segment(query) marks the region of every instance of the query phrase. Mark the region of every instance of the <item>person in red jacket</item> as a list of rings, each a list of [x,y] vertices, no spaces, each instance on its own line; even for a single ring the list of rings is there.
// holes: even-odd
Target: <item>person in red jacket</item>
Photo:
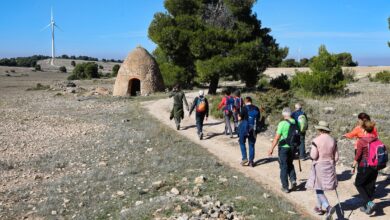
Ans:
[[[366,133],[366,132],[362,127],[363,123],[366,121],[371,121],[370,117],[368,114],[364,113],[360,113],[358,116],[358,121],[356,127],[350,132],[343,135],[343,137],[345,137],[349,139],[353,139],[356,138],[357,140],[355,143],[354,148],[355,146],[355,153],[356,155],[357,145],[358,139],[364,137]],[[373,135],[376,137],[378,137],[378,133],[376,128],[374,127],[372,134]]]
[[[232,139],[233,135],[231,124],[231,118],[233,114],[234,103],[234,99],[231,95],[230,97],[231,93],[228,89],[224,91],[224,96],[218,106],[218,110],[222,110],[224,115],[225,121],[225,131],[224,131],[226,135],[230,134],[230,136]]]
[[[378,171],[376,168],[368,166],[367,162],[368,160],[368,147],[370,143],[377,139],[377,135],[378,134],[374,133],[375,129],[375,123],[370,121],[365,121],[361,126],[365,133],[363,137],[359,138],[357,142],[357,149],[355,158],[352,167],[354,171],[357,165],[357,173],[355,183],[356,188],[364,202],[364,205],[359,209],[369,215],[375,210],[376,205],[373,201],[375,192],[375,188],[376,180],[378,175]]]

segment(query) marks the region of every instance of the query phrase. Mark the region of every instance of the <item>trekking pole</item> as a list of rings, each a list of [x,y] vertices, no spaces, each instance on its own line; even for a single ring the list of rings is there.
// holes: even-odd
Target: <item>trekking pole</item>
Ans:
[[[302,171],[301,162],[299,158],[298,157],[299,170],[301,173]]]
[[[337,189],[335,189],[337,200],[338,198],[338,202],[341,212],[341,213],[343,216],[344,219],[344,212],[341,205],[338,193]]]

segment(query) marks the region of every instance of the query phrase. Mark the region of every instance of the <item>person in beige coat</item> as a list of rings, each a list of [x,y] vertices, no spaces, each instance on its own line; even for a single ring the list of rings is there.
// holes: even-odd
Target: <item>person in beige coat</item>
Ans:
[[[329,203],[327,198],[324,193],[324,191],[336,190],[338,184],[337,180],[336,169],[336,162],[338,161],[339,157],[336,140],[332,137],[330,135],[331,130],[328,123],[324,121],[320,121],[318,125],[315,127],[318,132],[318,136],[314,138],[311,145],[311,149],[310,156],[313,161],[311,169],[310,175],[306,184],[306,189],[311,189],[316,191],[317,201],[317,205],[314,209],[315,212],[320,215],[326,214],[326,219],[330,219],[333,214],[335,210]]]

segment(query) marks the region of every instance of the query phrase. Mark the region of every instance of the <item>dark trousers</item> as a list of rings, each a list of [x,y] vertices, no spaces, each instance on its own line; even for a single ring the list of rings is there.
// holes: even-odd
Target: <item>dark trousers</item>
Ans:
[[[375,185],[378,174],[378,172],[376,169],[369,167],[358,167],[355,182],[356,189],[357,189],[361,197],[364,201],[365,206],[368,202],[373,200],[375,192]]]
[[[280,177],[282,185],[282,187],[288,189],[289,183],[288,184],[288,179],[289,177],[291,182],[296,182],[296,176],[295,169],[293,164],[294,154],[291,148],[289,147],[290,148],[279,147],[279,157],[280,173]]]
[[[299,148],[299,157],[302,159],[304,159],[306,155],[305,148],[305,135],[303,132],[300,136],[300,143],[301,141]]]
[[[234,131],[237,132],[238,124],[238,117],[239,113],[240,112],[237,111],[233,112],[233,116],[234,126]]]
[[[242,160],[247,160],[246,139],[247,140],[248,140],[249,159],[249,161],[253,162],[255,155],[255,148],[256,138],[253,133],[250,134],[246,136],[240,135],[239,138],[239,143],[242,155]]]
[[[195,118],[196,118],[196,122],[197,132],[199,134],[203,132],[203,126],[205,115],[205,113],[196,113]]]

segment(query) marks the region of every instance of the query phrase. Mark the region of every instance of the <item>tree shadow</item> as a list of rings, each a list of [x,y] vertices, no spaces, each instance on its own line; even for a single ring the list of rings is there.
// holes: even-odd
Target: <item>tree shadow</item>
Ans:
[[[188,126],[182,127],[181,130],[187,130],[191,128],[196,128],[196,125],[190,125]]]
[[[203,139],[206,140],[219,136],[224,135],[224,132],[220,133],[211,132],[207,133],[207,136]]]
[[[219,121],[221,122],[206,123],[204,123],[204,126],[212,126],[219,125],[224,123],[224,121]]]
[[[350,180],[353,175],[351,171],[350,170],[346,170],[344,171],[340,174],[337,175],[337,180],[340,181],[340,182]]]

